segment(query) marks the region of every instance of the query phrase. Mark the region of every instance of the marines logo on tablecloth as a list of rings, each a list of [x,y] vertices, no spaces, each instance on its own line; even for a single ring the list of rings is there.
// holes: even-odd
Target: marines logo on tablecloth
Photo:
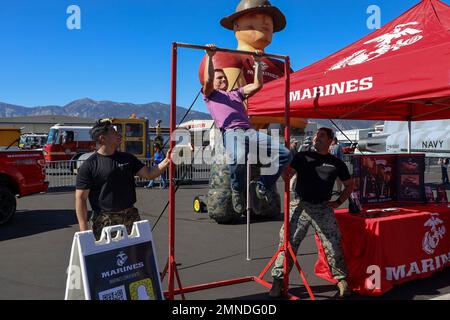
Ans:
[[[431,227],[431,229],[426,232],[422,243],[422,247],[425,252],[430,255],[434,253],[439,244],[439,242],[444,236],[446,232],[446,228],[443,224],[443,220],[440,219],[438,213],[432,213],[430,219],[423,225],[427,227]]]

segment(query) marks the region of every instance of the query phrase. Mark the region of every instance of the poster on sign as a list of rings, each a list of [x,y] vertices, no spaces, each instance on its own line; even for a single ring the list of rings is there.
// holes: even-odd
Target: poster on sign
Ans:
[[[396,196],[397,192],[395,178],[394,180],[396,167],[395,156],[391,155],[372,155],[368,156],[355,156],[353,164],[354,170],[355,190],[359,193],[361,203],[372,203],[392,201]]]
[[[417,155],[398,155],[398,174],[397,179],[399,187],[398,188],[399,193],[398,198],[399,201],[425,201],[424,171],[425,165],[425,159],[424,155],[419,154]]]
[[[378,154],[376,155],[358,155],[353,157],[353,177],[355,184],[355,190],[360,196],[360,202],[363,204],[384,203],[394,201],[415,201],[420,202],[425,201],[424,174],[424,154],[409,155],[399,154]]]
[[[115,226],[104,228],[100,240],[96,243],[92,231],[75,233],[73,242],[67,281],[65,299],[72,300],[163,300],[162,288],[156,258],[155,250],[149,223],[144,221],[134,223],[132,233],[128,235],[125,226]]]

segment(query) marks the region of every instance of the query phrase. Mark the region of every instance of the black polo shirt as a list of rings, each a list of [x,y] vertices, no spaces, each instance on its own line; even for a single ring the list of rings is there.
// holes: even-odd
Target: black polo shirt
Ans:
[[[298,179],[296,187],[296,191],[300,198],[305,201],[316,203],[329,201],[331,198],[334,184],[337,177],[342,181],[346,181],[351,178],[346,164],[341,160],[330,154],[322,155],[314,151],[298,152],[291,163],[291,167],[297,171]]]
[[[144,164],[133,155],[128,153],[116,152],[110,156],[105,156],[95,153],[84,162],[78,171],[76,182],[76,189],[83,190],[90,190],[89,197],[89,201],[93,211],[97,213],[104,212],[114,212],[119,211],[133,207],[136,201],[135,180],[134,178],[137,172],[143,168]]]

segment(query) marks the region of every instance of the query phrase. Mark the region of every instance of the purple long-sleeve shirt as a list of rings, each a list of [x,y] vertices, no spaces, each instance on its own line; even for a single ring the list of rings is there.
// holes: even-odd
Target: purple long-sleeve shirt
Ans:
[[[218,90],[214,90],[208,98],[204,96],[204,100],[209,111],[217,127],[222,130],[242,128],[243,129],[249,129],[251,126],[244,104],[245,97],[244,96],[243,87],[229,92]]]

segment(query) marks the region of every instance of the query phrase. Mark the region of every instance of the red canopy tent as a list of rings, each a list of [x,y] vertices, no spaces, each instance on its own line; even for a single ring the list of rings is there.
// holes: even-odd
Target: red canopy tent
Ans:
[[[319,62],[291,74],[290,98],[291,102],[290,115],[293,117],[337,119],[384,120],[412,121],[450,118],[450,6],[438,0],[424,0],[380,29]],[[255,96],[249,100],[249,115],[260,115],[283,116],[285,105],[284,91],[285,83],[283,78],[268,84]]]

